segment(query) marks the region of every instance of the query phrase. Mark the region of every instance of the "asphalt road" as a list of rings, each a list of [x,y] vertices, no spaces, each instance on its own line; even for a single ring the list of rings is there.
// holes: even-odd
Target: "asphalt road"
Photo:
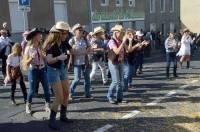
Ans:
[[[108,86],[103,86],[101,81],[92,82],[92,93],[95,99],[85,99],[83,93],[83,83],[77,88],[78,94],[77,98],[69,104],[68,111],[68,116],[75,121],[73,124],[65,124],[58,122],[60,124],[62,132],[130,132],[196,132],[200,132],[200,87],[199,89],[200,81],[200,62],[198,61],[199,54],[196,54],[191,64],[192,69],[178,69],[178,73],[179,77],[177,79],[173,78],[166,80],[165,75],[165,61],[162,56],[155,54],[153,57],[145,60],[144,73],[134,79],[135,88],[131,88],[129,92],[124,93],[124,98],[130,102],[126,104],[112,105],[108,103],[106,97]],[[48,114],[43,111],[44,99],[40,98],[33,98],[33,111],[34,111],[32,115],[25,115],[25,106],[23,103],[22,95],[20,89],[17,89],[16,97],[18,105],[13,107],[9,99],[10,86],[6,87],[0,86],[0,132],[47,132],[51,131],[47,126],[47,120]],[[42,98],[42,90],[40,87],[40,93]],[[72,74],[70,78],[73,78]]]

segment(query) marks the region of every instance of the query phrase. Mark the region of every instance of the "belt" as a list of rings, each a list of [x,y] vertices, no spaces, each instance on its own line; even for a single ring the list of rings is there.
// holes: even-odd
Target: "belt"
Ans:
[[[45,67],[45,65],[30,65],[30,68],[41,69]]]

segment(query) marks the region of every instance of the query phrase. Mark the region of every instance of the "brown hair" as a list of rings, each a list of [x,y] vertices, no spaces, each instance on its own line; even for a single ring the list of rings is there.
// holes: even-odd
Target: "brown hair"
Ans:
[[[55,44],[59,42],[61,38],[60,33],[58,33],[54,32],[55,33],[52,32],[51,34],[50,32],[46,39],[44,43],[43,50],[45,51],[49,48],[53,46]]]

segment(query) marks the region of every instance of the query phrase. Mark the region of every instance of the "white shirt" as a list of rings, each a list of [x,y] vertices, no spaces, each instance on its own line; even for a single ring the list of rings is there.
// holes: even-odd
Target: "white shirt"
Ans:
[[[14,56],[11,54],[10,54],[7,59],[7,65],[14,67],[16,67],[20,66],[20,61],[21,63],[22,57],[20,56]]]
[[[0,50],[1,50],[7,46],[8,44],[9,46],[12,41],[7,37],[5,37],[1,36],[0,39]]]

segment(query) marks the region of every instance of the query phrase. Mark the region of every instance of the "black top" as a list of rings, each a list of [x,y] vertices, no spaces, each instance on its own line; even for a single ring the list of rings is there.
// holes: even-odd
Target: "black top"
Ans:
[[[133,65],[134,63],[135,65],[136,58],[138,51],[136,50],[134,51],[133,51],[130,53],[125,53],[125,60],[127,60],[129,64]],[[138,42],[135,40],[132,41],[132,46],[136,45]],[[129,41],[128,43],[128,39],[126,43],[128,46]]]
[[[47,54],[52,54],[52,57],[56,57],[59,56],[64,53],[65,54],[67,55],[67,50],[73,49],[72,48],[68,43],[67,45],[64,41],[63,44],[62,42],[59,48],[58,44],[55,44],[47,50]],[[58,61],[52,64],[47,63],[48,66],[55,68],[60,68],[62,65],[63,61],[58,60]],[[68,62],[68,60],[67,60],[63,63],[67,64]]]

